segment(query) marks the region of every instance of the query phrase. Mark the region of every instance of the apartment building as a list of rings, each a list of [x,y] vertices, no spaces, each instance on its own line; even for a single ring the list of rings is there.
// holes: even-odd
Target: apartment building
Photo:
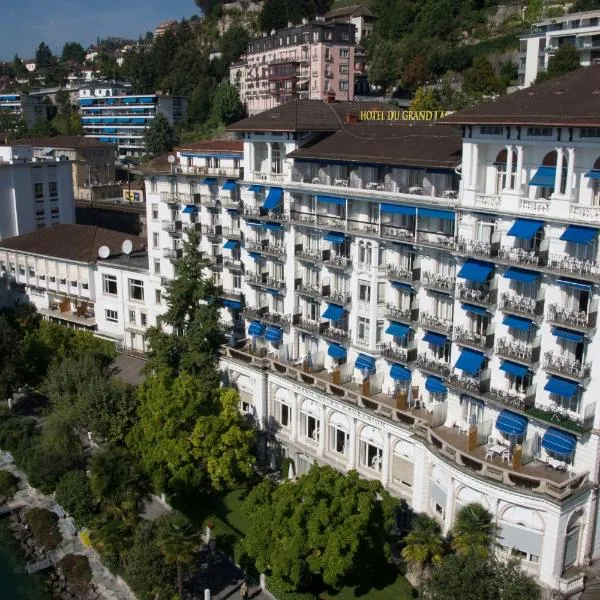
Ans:
[[[23,118],[28,128],[32,127],[36,121],[44,121],[48,120],[49,115],[48,111],[50,107],[42,102],[42,98],[23,93],[10,93],[6,94],[0,94],[0,112],[3,114],[12,114],[20,116]]]
[[[290,23],[286,29],[271,32],[249,42],[247,51],[238,64],[233,66],[230,72],[230,82],[238,87],[242,101],[246,103],[251,115],[280,105],[293,99],[325,99],[330,96],[342,101],[351,101],[354,97],[354,74],[355,28],[352,23],[325,22],[323,16],[312,22],[305,21],[300,25],[294,26]]]
[[[574,46],[578,51],[582,66],[588,66],[596,60],[600,59],[600,10],[569,14],[545,20],[532,24],[530,32],[520,37],[520,44],[518,74],[519,86],[524,87],[531,85],[535,80],[539,72],[546,70],[550,59],[563,44],[568,43]]]
[[[172,125],[182,122],[187,115],[187,99],[181,96],[173,96],[158,94],[147,94],[133,95],[125,93],[122,89],[104,90],[94,86],[92,95],[88,89],[80,91],[79,108],[85,137],[91,138],[101,142],[109,142],[117,145],[117,151],[120,158],[128,156],[140,156],[145,154],[144,132],[158,113],[163,114]]]
[[[356,42],[360,43],[363,38],[372,34],[373,28],[376,18],[372,11],[364,4],[357,4],[344,7],[334,8],[323,15],[326,22],[331,22],[350,23],[354,26],[356,34]]]
[[[17,145],[0,146],[0,240],[20,235],[60,223],[74,223],[75,219],[71,162],[61,157],[35,157],[32,147]]]

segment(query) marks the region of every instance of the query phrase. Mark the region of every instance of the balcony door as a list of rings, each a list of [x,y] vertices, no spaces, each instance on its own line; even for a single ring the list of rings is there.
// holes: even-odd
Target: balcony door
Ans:
[[[585,312],[587,315],[590,296],[588,291],[584,290],[580,290],[564,287],[561,290],[561,306],[566,309],[576,312]]]
[[[462,403],[462,416],[464,421],[470,425],[477,425],[483,421],[484,403],[473,398],[468,398],[464,397],[461,399]]]

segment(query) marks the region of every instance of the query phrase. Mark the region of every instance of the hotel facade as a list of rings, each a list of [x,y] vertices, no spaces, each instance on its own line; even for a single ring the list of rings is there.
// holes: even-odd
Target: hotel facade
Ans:
[[[452,115],[442,123],[359,122],[360,105],[297,100],[230,126],[243,137],[243,149],[203,146],[177,151],[175,161],[151,164],[146,172],[149,248],[149,285],[160,286],[174,277],[186,230],[198,230],[208,260],[207,273],[219,287],[228,342],[220,358],[225,380],[240,391],[240,410],[253,416],[264,437],[264,457],[276,466],[283,455],[291,458],[296,476],[318,463],[377,480],[416,511],[432,515],[448,533],[461,506],[477,501],[491,511],[498,528],[498,554],[520,558],[524,568],[546,586],[570,596],[584,588],[583,567],[600,557],[598,482],[600,467],[600,412],[595,391],[599,382],[597,319],[598,313],[600,201],[600,122],[594,82],[600,77],[600,66],[593,67]]]

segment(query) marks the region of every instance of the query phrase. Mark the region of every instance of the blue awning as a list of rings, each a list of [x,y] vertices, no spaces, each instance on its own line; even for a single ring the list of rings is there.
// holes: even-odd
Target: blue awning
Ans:
[[[593,180],[600,180],[600,170],[598,170],[592,169],[585,174],[586,177]]]
[[[233,310],[240,310],[242,307],[241,302],[239,301],[234,300],[230,299],[223,299],[222,301],[224,306]]]
[[[553,375],[549,377],[544,389],[549,392],[567,398],[571,398],[578,392],[578,383]]]
[[[247,225],[248,225],[252,227],[261,228],[263,227],[263,223],[261,221],[251,220],[247,219],[246,221]]]
[[[391,322],[391,323],[384,333],[393,335],[395,337],[404,338],[410,333],[411,329],[409,326],[395,322]]]
[[[489,263],[473,259],[468,259],[463,265],[457,275],[457,277],[463,278],[476,283],[484,283],[488,279],[494,268],[494,265]]]
[[[282,225],[278,223],[264,223],[263,227],[268,230],[274,231],[278,231],[283,230],[283,225]]]
[[[224,243],[223,248],[226,249],[234,249],[238,247],[239,247],[239,241],[235,240],[228,240]]]
[[[554,188],[555,183],[556,167],[554,166],[540,166],[530,181],[529,185],[545,187],[550,188]]]
[[[447,336],[440,334],[427,331],[423,338],[423,341],[427,342],[435,346],[441,346],[447,343],[448,340]]]
[[[267,287],[266,292],[273,296],[277,296],[281,295],[281,291],[273,288],[268,288]]]
[[[192,214],[196,212],[197,212],[197,207],[194,205],[186,205],[184,209],[182,211],[183,214]]]
[[[328,349],[328,355],[333,358],[339,360],[345,360],[347,356],[347,352],[345,348],[341,345],[334,343],[330,343]]]
[[[234,215],[238,213],[239,211],[239,209],[237,208],[227,208],[226,210],[228,214],[232,214]]]
[[[323,195],[317,195],[316,197],[317,201],[324,203],[334,204],[342,206],[345,205],[346,200],[343,198],[331,196]]]
[[[264,188],[264,186],[256,184],[252,184],[248,189],[248,191],[257,193],[261,192]]]
[[[329,232],[324,236],[323,240],[331,242],[335,244],[340,244],[346,241],[346,237],[344,234],[335,232]]]
[[[447,211],[436,209],[419,208],[419,212],[418,213],[420,217],[438,218],[438,219],[454,221],[455,219],[455,213],[451,211]]]
[[[280,203],[282,199],[283,193],[283,189],[278,187],[271,187],[269,191],[262,206],[263,209],[267,210],[271,210],[277,207]]]
[[[577,438],[573,435],[553,427],[548,428],[543,437],[541,444],[547,451],[561,456],[568,457],[572,456],[575,452],[577,444]]]
[[[224,191],[230,191],[235,190],[237,186],[237,182],[233,180],[228,180],[223,184],[222,189]]]
[[[488,315],[489,315],[488,311],[485,308],[466,303],[462,303],[462,309],[470,313],[483,316]]]
[[[532,283],[539,279],[540,273],[535,272],[522,269],[515,267],[511,267],[504,272],[504,277],[508,279],[525,283]]]
[[[345,312],[343,307],[333,304],[329,304],[322,316],[325,319],[331,320],[335,321],[341,319],[344,315]]]
[[[444,383],[440,378],[432,376],[428,376],[425,383],[425,387],[428,391],[432,393],[443,394],[447,393],[447,388]]]
[[[267,326],[265,333],[265,337],[268,341],[272,342],[277,343],[281,341],[283,337],[283,333],[281,329],[277,327],[273,326]]]
[[[592,285],[587,283],[569,279],[567,278],[560,278],[556,280],[558,284],[565,287],[571,287],[575,289],[588,291],[588,292],[592,290]]]
[[[574,331],[565,329],[558,327],[552,327],[552,333],[554,336],[574,342],[579,343],[583,342],[585,338],[584,334]]]
[[[250,324],[248,331],[249,335],[254,336],[261,336],[265,334],[265,326],[259,321],[252,321]]]
[[[416,207],[412,206],[400,205],[385,203],[380,204],[380,209],[382,213],[391,214],[397,214],[413,216],[416,214]]]
[[[248,252],[249,255],[253,260],[257,261],[261,259],[261,255],[259,253],[253,252]]]
[[[526,432],[528,421],[525,416],[504,409],[498,416],[496,422],[496,428],[505,435],[512,436],[521,436]]]
[[[207,185],[213,185],[217,182],[217,178],[215,177],[205,177],[202,182],[202,184]]]
[[[507,233],[507,235],[523,239],[531,240],[544,225],[543,221],[524,219],[517,219],[513,224]]]
[[[523,377],[528,374],[529,369],[524,366],[514,362],[506,360],[503,360],[500,367],[501,370],[509,374],[519,377]]]
[[[376,362],[374,358],[367,355],[360,353],[355,362],[355,368],[361,370],[366,370],[372,373],[375,371]]]
[[[395,380],[400,381],[410,381],[412,377],[412,374],[410,370],[404,367],[399,364],[393,364],[390,369],[390,377]]]
[[[532,320],[525,318],[512,315],[506,315],[503,320],[503,324],[511,328],[521,331],[527,331],[536,325]]]
[[[392,281],[391,284],[393,288],[407,292],[413,293],[414,289],[412,285],[407,283],[395,281]]]
[[[577,225],[569,225],[560,238],[561,240],[581,244],[589,244],[597,238],[598,233],[598,229],[579,226]]]
[[[465,373],[473,376],[479,373],[486,358],[484,354],[480,352],[466,348],[461,348],[461,354],[454,367],[461,370]]]

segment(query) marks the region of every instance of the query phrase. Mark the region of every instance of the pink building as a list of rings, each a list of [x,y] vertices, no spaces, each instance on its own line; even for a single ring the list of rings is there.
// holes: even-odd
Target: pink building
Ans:
[[[250,114],[255,114],[295,99],[329,99],[346,101],[354,99],[355,57],[355,26],[350,23],[325,22],[321,17],[314,21],[272,32],[249,42],[247,52],[242,58],[242,63],[232,66],[229,81],[239,89],[241,99],[246,103]]]

